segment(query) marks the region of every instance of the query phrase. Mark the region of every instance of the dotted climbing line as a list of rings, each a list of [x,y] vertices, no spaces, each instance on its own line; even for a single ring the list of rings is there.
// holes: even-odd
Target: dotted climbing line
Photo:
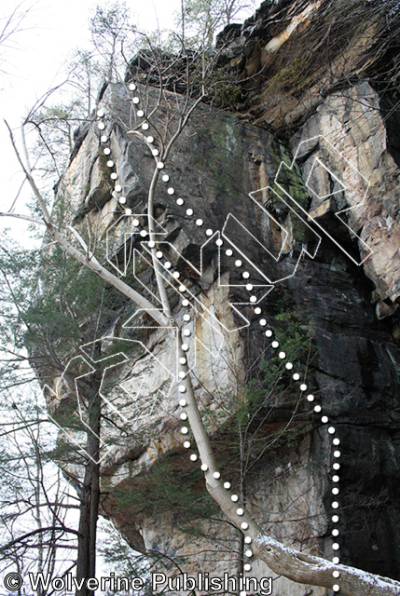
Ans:
[[[333,485],[331,507],[334,513],[340,506],[336,498],[339,493],[338,485],[340,478],[338,474],[340,467],[339,461],[341,454],[339,448],[340,442],[339,438],[335,437],[336,431],[335,426],[329,425],[327,431],[332,438],[334,462],[332,466],[335,473],[332,478]],[[118,178],[115,164],[111,157],[111,148],[107,145],[103,150],[104,155],[108,157],[107,166],[111,170],[110,179],[115,184],[113,194],[121,206],[125,206],[126,198],[121,195],[123,187],[117,182]],[[182,409],[179,418],[184,423],[188,421],[188,416],[184,409],[188,405],[184,395],[188,389],[183,382],[186,374],[182,369],[178,375],[181,380],[178,389],[182,396],[178,403]],[[334,527],[332,531],[332,538],[336,539],[339,535],[339,516],[335,512],[330,519]],[[328,425],[329,417],[323,414],[321,405],[317,404],[313,406],[314,413],[321,415],[320,420],[322,425]],[[245,533],[244,541],[246,545],[245,556],[250,560],[253,556],[253,552],[250,547],[253,539]],[[274,332],[268,328],[264,333],[267,338],[272,340],[270,346],[276,351],[279,347],[279,342],[274,338]],[[334,554],[332,561],[335,565],[340,563],[339,553],[340,545],[334,540],[332,548]],[[101,109],[97,114],[100,119],[98,125],[99,131],[104,131],[106,127],[104,122],[105,112]],[[245,506],[238,506],[235,513],[240,519],[245,513]],[[307,385],[302,381],[299,387],[301,397],[307,390]],[[181,434],[185,436],[189,434],[189,426],[183,425],[180,430]],[[306,394],[306,401],[311,405],[315,400],[314,394]],[[109,141],[109,135],[101,134],[101,143],[106,145]],[[262,329],[267,325],[267,320],[263,317],[257,321]],[[293,362],[287,361],[284,366],[288,372],[294,368]],[[247,522],[241,522],[240,527],[244,533],[248,530],[249,526]],[[170,177],[166,172],[161,178],[166,185],[170,182]],[[243,264],[241,259],[236,258],[234,264],[235,268],[241,268]],[[300,376],[299,372],[293,372],[292,379],[296,382],[300,382]],[[192,453],[188,456],[193,463],[199,459],[197,453]],[[200,228],[205,224],[201,218],[196,218],[194,223]],[[189,207],[185,212],[187,217],[194,217],[194,210]],[[253,306],[254,315],[262,315],[262,308]],[[239,503],[239,495],[231,494],[230,498],[233,503]],[[140,101],[140,97],[134,96],[131,101],[136,108]],[[146,120],[139,126],[146,132],[149,128],[149,124]],[[172,197],[175,193],[175,189],[171,186],[167,186],[167,193]],[[184,338],[189,338],[191,334],[190,329],[184,328],[183,333]],[[144,110],[138,109],[136,114],[138,118],[145,118]],[[208,227],[205,231],[206,237],[211,237],[215,232]],[[286,359],[286,353],[280,350],[277,355],[282,361]],[[154,145],[154,136],[146,136],[148,145]],[[188,439],[182,443],[185,449],[191,449],[191,443]],[[180,196],[175,203],[180,207],[184,206],[185,202]],[[228,248],[225,252],[227,257],[235,257],[232,249]],[[181,357],[178,362],[183,366],[187,365],[187,357]],[[249,572],[253,568],[248,561],[244,566],[244,571]],[[160,151],[155,147],[151,149],[153,156],[157,158]],[[249,282],[245,287],[248,292],[253,292],[254,286]],[[340,592],[340,585],[336,583],[331,587],[334,592]],[[340,576],[340,572],[335,570],[331,574],[336,581]],[[167,270],[171,269],[172,265],[168,260],[162,264]],[[184,298],[181,304],[185,307],[191,306],[190,301]],[[242,274],[243,279],[248,280],[251,274],[245,270]],[[222,484],[227,491],[231,489],[231,483],[227,481]],[[164,169],[165,163],[158,161],[156,167],[160,170]],[[188,324],[191,320],[190,314],[184,314],[183,319]],[[186,342],[182,344],[182,351],[187,352],[190,348]],[[132,209],[123,207],[125,215],[132,215]],[[203,462],[200,467],[203,472],[208,472],[208,466]],[[161,260],[164,256],[163,252],[158,250],[155,256]],[[249,303],[257,303],[257,296],[251,295]],[[148,237],[148,232],[143,229],[139,234],[144,238]],[[220,472],[214,472],[213,477],[218,480],[222,477]],[[188,289],[182,283],[178,290],[183,293]],[[225,243],[219,238],[215,243],[219,248]],[[179,272],[175,272],[171,274],[177,281],[180,276]],[[153,241],[149,241],[148,246],[153,249],[157,244]],[[129,89],[134,92],[137,86],[131,82]],[[134,219],[133,223],[135,227],[139,227],[140,223],[138,219]],[[241,592],[239,596],[246,596],[246,592]]]

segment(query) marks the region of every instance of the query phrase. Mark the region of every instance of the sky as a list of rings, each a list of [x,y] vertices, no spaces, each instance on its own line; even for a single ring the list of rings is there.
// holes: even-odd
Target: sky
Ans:
[[[107,7],[108,2],[91,0],[20,0],[4,0],[0,9],[0,32],[3,28],[5,20],[16,9],[18,13],[28,12],[19,25],[19,29],[5,43],[0,45],[0,176],[2,183],[2,192],[0,198],[0,211],[8,211],[22,181],[22,176],[12,150],[3,120],[7,120],[15,131],[18,140],[18,129],[24,115],[35,102],[39,98],[50,88],[62,80],[63,68],[76,48],[85,48],[89,40],[89,22],[97,3]],[[162,28],[173,26],[173,14],[180,4],[180,0],[149,0],[142,2],[125,0],[138,28],[150,31],[156,29],[158,25]]]
[[[0,10],[0,31],[2,31],[5,21],[16,8],[20,12],[28,11],[17,30],[6,43],[0,45],[0,178],[1,182],[0,211],[8,211],[23,180],[23,176],[12,149],[7,130],[2,120],[7,120],[19,141],[18,129],[24,116],[32,105],[50,88],[63,80],[63,68],[76,47],[83,49],[89,40],[88,30],[90,17],[94,12],[97,2],[92,0],[42,0],[32,1],[3,0]],[[144,2],[134,2],[125,0],[133,15],[136,11],[136,23],[140,29],[153,30],[157,28],[157,20],[161,29],[173,24],[173,12],[181,0],[148,0]],[[26,247],[32,246],[32,238],[26,232],[27,224],[8,218],[0,218],[0,243],[3,227],[10,227],[15,238]],[[16,207],[16,212],[24,212],[24,202],[32,193],[26,184]],[[72,525],[77,525],[77,514],[69,513],[68,521]],[[100,558],[98,562],[100,573],[104,568]],[[106,532],[100,529],[100,537]]]
[[[104,0],[4,0],[0,5],[0,38],[5,23],[15,9],[17,29],[10,38],[0,45],[0,178],[1,182],[0,205],[0,212],[7,212],[13,203],[23,180],[23,175],[12,148],[6,127],[3,121],[7,120],[14,132],[17,142],[20,142],[19,128],[24,117],[37,100],[43,96],[47,90],[64,80],[64,67],[77,48],[82,49],[89,45],[89,22],[97,4],[107,7],[111,3]],[[181,0],[147,0],[143,1],[125,0],[139,30],[153,31],[157,29],[174,28],[174,13],[179,9]],[[9,218],[0,218],[0,244],[4,227],[10,226],[14,237],[26,247],[32,246],[32,239],[26,233],[27,225]],[[24,213],[24,202],[33,194],[26,183],[15,210]],[[26,13],[19,23],[18,16]]]
[[[64,68],[76,49],[85,49],[89,44],[89,23],[98,3],[105,8],[110,7],[111,0],[4,0],[0,5],[0,38],[5,21],[15,10],[18,16],[26,13],[17,30],[5,43],[0,43],[0,175],[1,184],[0,212],[9,210],[23,180],[23,176],[12,149],[7,130],[2,120],[7,120],[15,132],[16,140],[20,141],[19,130],[23,117],[35,103],[49,89],[63,80]],[[174,28],[174,16],[181,6],[181,0],[125,0],[138,30],[150,32],[159,29]],[[31,192],[25,187],[16,209],[21,211],[21,207]],[[250,7],[243,12],[243,17],[249,16],[254,11]],[[4,224],[0,217],[0,231]],[[8,217],[7,226],[12,222]],[[13,226],[17,223],[13,220]]]
[[[83,49],[89,45],[89,22],[97,4],[107,7],[110,3],[103,0],[4,0],[0,5],[0,39],[5,22],[16,9],[17,16],[26,13],[20,22],[15,33],[4,43],[0,43],[0,176],[1,183],[0,204],[0,212],[7,212],[11,206],[24,178],[13,151],[3,119],[7,120],[14,132],[16,140],[20,141],[19,128],[24,117],[37,100],[43,96],[47,90],[63,80],[64,68],[76,48]],[[144,2],[125,0],[139,30],[153,31],[157,29],[174,28],[174,12],[179,8],[181,0],[148,0]],[[10,227],[14,237],[27,248],[32,246],[33,240],[26,232],[27,224],[0,216],[0,244],[4,227]],[[14,211],[18,213],[24,212],[24,202],[33,194],[26,183]],[[76,515],[71,514],[69,518],[72,525],[76,525]],[[103,564],[99,561],[100,571]]]

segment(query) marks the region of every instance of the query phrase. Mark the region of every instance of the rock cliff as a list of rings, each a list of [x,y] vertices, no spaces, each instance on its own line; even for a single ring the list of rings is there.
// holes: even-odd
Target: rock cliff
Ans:
[[[265,3],[243,26],[230,26],[218,37],[218,72],[227,73],[233,83],[198,105],[172,149],[157,186],[154,217],[160,257],[175,318],[188,331],[188,359],[195,381],[196,395],[219,458],[222,474],[246,501],[250,511],[278,540],[331,559],[333,542],[339,543],[341,562],[400,580],[400,410],[400,329],[397,309],[400,292],[399,144],[396,135],[397,54],[395,40],[400,22],[398,3],[304,1]],[[110,422],[103,424],[102,507],[135,549],[162,557],[173,575],[177,572],[171,561],[191,575],[200,570],[218,574],[239,569],[244,546],[238,532],[227,524],[205,492],[199,463],[190,459],[180,431],[182,425],[173,332],[156,326],[126,301],[115,309],[112,322],[101,340],[102,357],[122,355],[104,374],[105,407],[110,421],[120,417],[130,428],[126,435]],[[173,103],[184,101],[171,90],[156,111],[159,89],[138,83],[135,92],[129,89],[132,71],[125,84],[108,84],[99,103],[100,121],[77,132],[78,143],[58,191],[68,198],[68,208],[76,227],[87,221],[104,242],[104,261],[156,304],[156,290],[148,241],[147,193],[155,169],[150,147],[160,150],[160,129],[176,126]],[[326,594],[325,590],[300,586],[279,577],[274,583],[274,595]],[[126,133],[143,126],[142,106],[148,116],[150,143]],[[263,563],[253,562],[250,575],[261,577],[272,575]],[[60,404],[48,399],[55,417]],[[338,475],[339,497],[332,493]],[[332,443],[332,435],[341,442],[339,448]],[[117,191],[110,173],[116,172]]]

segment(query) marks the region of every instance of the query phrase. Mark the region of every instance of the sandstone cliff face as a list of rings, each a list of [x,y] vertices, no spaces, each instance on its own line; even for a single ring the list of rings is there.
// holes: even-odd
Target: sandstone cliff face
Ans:
[[[377,85],[396,77],[398,60],[396,40],[399,30],[399,7],[396,1],[373,2],[358,0],[350,3],[345,0],[334,2],[329,0],[303,1],[295,2],[282,0],[275,3],[263,2],[255,14],[242,25],[232,25],[221,33],[217,45],[221,50],[220,65],[241,81],[239,91],[224,99],[230,99],[242,116],[263,126],[271,126],[275,129],[282,127],[295,127],[304,122],[328,95],[335,95],[356,81],[368,79]]]
[[[234,114],[202,104],[194,112],[163,170],[170,180],[157,186],[155,216],[160,248],[179,277],[179,283],[165,272],[175,317],[188,331],[188,359],[196,381],[196,394],[220,457],[222,475],[238,488],[240,476],[240,439],[232,429],[233,412],[251,379],[265,390],[262,361],[275,365],[271,339],[264,334],[267,327],[274,330],[295,368],[283,371],[279,388],[256,398],[260,412],[253,420],[261,429],[264,448],[255,449],[244,487],[249,508],[276,539],[331,558],[333,461],[331,436],[314,404],[319,403],[341,442],[339,523],[341,562],[399,579],[400,517],[399,387],[400,379],[398,300],[400,293],[399,169],[381,110],[382,98],[366,79],[353,84],[354,74],[365,79],[372,64],[379,65],[390,43],[382,41],[382,12],[374,12],[367,22],[350,10],[354,27],[346,49],[337,47],[328,66],[324,61],[325,27],[332,16],[332,2],[281,3],[282,14],[261,8],[223,52],[230,66],[257,76],[263,90],[257,101],[242,85],[249,110]],[[228,526],[205,495],[198,462],[191,462],[182,440],[174,338],[170,329],[154,328],[142,313],[126,303],[118,312],[102,343],[102,355],[115,354],[114,343],[124,355],[107,374],[107,402],[123,414],[131,431],[125,437],[105,422],[103,433],[108,443],[102,463],[103,508],[135,548],[143,552],[156,551],[178,561],[186,573],[235,571],[241,546],[239,535]],[[109,85],[99,105],[105,112],[105,131],[95,125],[85,130],[61,186],[78,226],[86,214],[98,237],[107,240],[106,255],[110,267],[151,298],[155,285],[145,238],[148,189],[155,163],[146,144],[125,134],[140,122],[127,85]],[[308,36],[311,53],[322,52],[320,69],[314,69],[311,81],[302,73],[302,103],[284,68],[289,53],[295,65],[294,45]],[[105,134],[126,203],[121,206],[111,188],[101,135]],[[302,596],[306,589],[280,578],[273,589],[276,595]],[[165,106],[149,122],[157,147],[157,130],[165,124],[168,111]],[[136,93],[149,112],[158,90],[139,87]],[[309,389],[301,394],[291,375],[299,368]],[[251,574],[259,577],[271,575],[265,565],[254,562]],[[178,284],[185,285],[197,310],[185,305]],[[297,126],[279,135],[272,129],[297,121]],[[304,333],[301,347],[292,340],[299,327]],[[316,401],[304,399],[310,390]]]

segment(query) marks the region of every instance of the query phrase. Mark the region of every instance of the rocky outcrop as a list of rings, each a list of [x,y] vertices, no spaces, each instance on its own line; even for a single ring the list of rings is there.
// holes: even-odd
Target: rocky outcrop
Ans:
[[[398,317],[400,240],[398,165],[382,114],[381,95],[366,79],[371,69],[379,73],[393,41],[382,34],[398,26],[397,12],[371,10],[369,2],[305,2],[265,4],[241,29],[231,27],[227,46],[220,37],[222,68],[235,68],[242,78],[254,77],[256,92],[246,80],[240,89],[245,100],[234,114],[200,103],[177,141],[161,173],[169,178],[157,184],[154,216],[159,248],[169,265],[164,272],[174,316],[188,332],[188,360],[194,375],[196,395],[216,449],[222,472],[236,490],[242,490],[249,509],[274,537],[298,548],[332,557],[332,528],[339,529],[341,562],[399,579],[400,519],[398,492],[400,472],[399,437],[400,338]],[[199,464],[190,460],[181,435],[181,410],[172,331],[155,325],[131,304],[118,305],[111,326],[101,340],[102,356],[125,355],[107,373],[107,418],[122,414],[130,431],[122,436],[113,424],[104,423],[104,455],[102,463],[103,513],[111,517],[137,551],[162,553],[189,573],[235,571],[244,546],[237,532],[224,521],[205,492]],[[146,234],[148,230],[147,191],[156,165],[147,143],[126,133],[143,123],[126,85],[109,85],[101,101],[103,131],[95,125],[79,136],[79,147],[58,190],[68,194],[70,217],[78,227],[87,220],[103,245],[108,266],[158,305]],[[163,103],[149,121],[152,146],[161,150],[159,130],[177,125],[171,104],[181,101],[172,94],[170,104]],[[157,89],[139,86],[135,93],[149,114],[157,101]],[[275,582],[274,594],[304,595],[304,589],[281,578]],[[294,362],[294,369],[281,366],[266,329],[273,329],[286,362]],[[335,467],[329,425],[340,440],[340,473]],[[340,474],[339,511],[332,510],[332,477]],[[253,563],[252,576],[272,575],[262,563]],[[297,369],[308,389],[301,392],[292,377]],[[190,298],[188,306],[179,287],[183,283]],[[117,173],[118,192],[109,173]],[[330,422],[321,419],[318,403]],[[239,416],[247,399],[245,420]]]
[[[298,126],[330,95],[336,95],[356,82],[367,79],[377,86],[383,85],[386,91],[392,90],[391,82],[395,82],[398,62],[396,44],[399,28],[399,7],[396,1],[372,2],[360,0],[354,2],[322,0],[293,2],[287,1],[272,2],[264,1],[255,14],[236,30],[234,40],[230,28],[220,34],[217,46],[221,54],[219,61],[221,66],[240,82],[240,91],[230,97],[240,115],[261,126],[286,127]]]

